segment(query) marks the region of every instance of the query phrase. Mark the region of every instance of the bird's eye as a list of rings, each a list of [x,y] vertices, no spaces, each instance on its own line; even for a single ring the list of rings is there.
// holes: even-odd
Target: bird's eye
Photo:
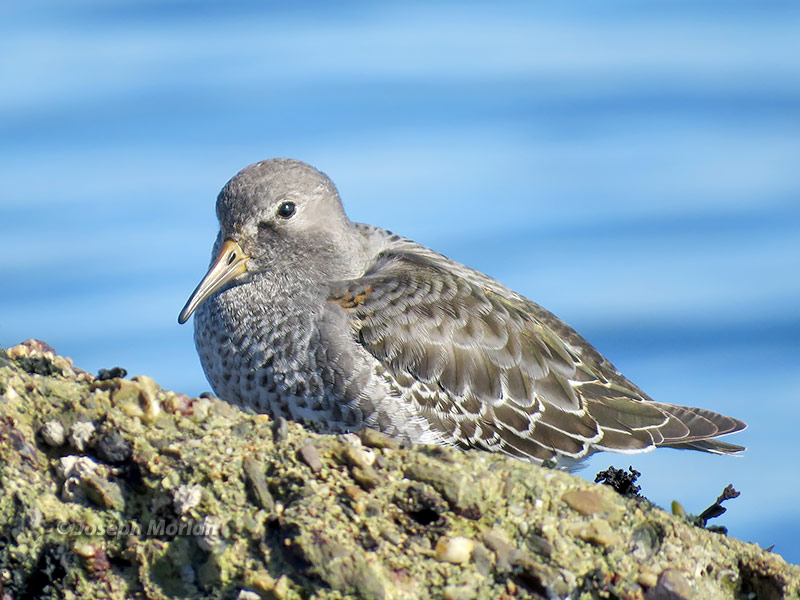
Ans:
[[[296,205],[292,202],[284,202],[278,207],[277,214],[278,216],[285,219],[291,218],[296,212]]]

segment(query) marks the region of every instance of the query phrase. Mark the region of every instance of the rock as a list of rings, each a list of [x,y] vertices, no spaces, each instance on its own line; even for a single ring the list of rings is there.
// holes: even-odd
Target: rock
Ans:
[[[275,502],[269,491],[264,473],[264,468],[261,463],[251,456],[246,456],[243,460],[243,470],[246,481],[257,505],[266,510],[272,512],[275,506]]]
[[[620,543],[620,537],[617,533],[613,531],[608,521],[601,519],[593,519],[587,523],[578,523],[569,528],[569,532],[579,538],[590,543],[602,546],[611,546]]]
[[[456,470],[450,466],[423,455],[415,457],[404,470],[406,478],[429,484],[440,493],[457,513],[462,513],[479,505],[479,490],[468,473],[462,470]]]
[[[320,436],[297,424],[246,413],[213,398],[195,398],[162,390],[150,378],[96,380],[38,342],[29,342],[0,357],[0,566],[0,598],[57,597],[122,599],[134,595],[144,598],[205,597],[326,600],[443,598],[452,599],[626,598],[630,600],[741,599],[775,600],[800,596],[800,568],[751,544],[703,530],[648,504],[561,472],[541,468],[502,456],[429,447],[404,447],[376,432],[364,431],[357,436]]]
[[[611,516],[616,515],[622,511],[616,501],[609,498],[604,493],[602,496],[599,490],[589,490],[585,489],[569,491],[562,496],[562,499],[574,510],[585,516],[601,515],[606,516]]]
[[[632,547],[631,554],[637,561],[644,562],[650,560],[656,553],[660,547],[664,533],[657,524],[643,523],[635,528],[631,536],[631,541]]]
[[[495,561],[498,571],[503,572],[509,571],[512,566],[512,554],[515,550],[510,539],[506,535],[504,530],[496,528],[485,533],[483,537],[483,541],[486,546],[495,553]]]
[[[65,480],[74,476],[80,478],[95,474],[100,469],[100,465],[96,461],[89,457],[85,457],[76,455],[67,455],[60,458],[56,463],[56,469],[60,477]]]
[[[69,439],[71,445],[81,453],[85,450],[94,434],[95,430],[95,426],[93,423],[86,421],[79,421],[74,423],[70,430]]]
[[[400,445],[398,441],[376,430],[369,428],[365,428],[360,431],[359,434],[361,440],[364,445],[368,447],[395,450],[399,449]]]
[[[450,537],[444,536],[437,541],[435,548],[435,553],[436,559],[445,562],[456,564],[462,564],[468,562],[472,556],[472,552],[475,546],[475,542],[468,538],[461,536]]]
[[[220,531],[221,527],[221,518],[216,516],[205,516],[200,525],[200,530],[201,534],[197,541],[198,546],[207,552],[214,553],[223,543],[223,539]]]
[[[472,600],[477,597],[476,585],[465,584],[467,585],[450,585],[444,588],[442,594],[442,600]]]
[[[371,467],[375,462],[375,454],[370,449],[366,448],[347,446],[344,451],[344,457],[347,463],[355,467],[366,469]]]
[[[381,484],[381,479],[375,470],[370,467],[361,468],[359,467],[355,467],[351,469],[351,475],[356,482],[364,489],[368,491],[373,489]]]
[[[311,570],[331,587],[367,600],[381,600],[386,597],[385,576],[379,564],[368,560],[362,551],[347,546],[333,538],[330,534],[323,531],[318,531],[314,533],[303,534],[293,539],[293,545],[297,551],[311,566]]]
[[[117,511],[123,511],[125,504],[125,499],[122,490],[118,484],[93,474],[85,477],[81,478],[81,486],[87,498],[102,508],[113,509]]]
[[[322,470],[323,466],[317,449],[312,442],[308,442],[299,449],[299,454],[302,459],[311,469],[313,473],[318,473]]]
[[[111,431],[103,436],[97,443],[95,449],[99,457],[106,462],[113,464],[120,464],[126,462],[130,457],[132,453],[132,448],[130,443],[126,441],[118,431]]]
[[[279,443],[287,440],[289,436],[289,432],[288,421],[283,417],[278,417],[274,422],[272,431],[274,436],[275,441]]]
[[[553,543],[551,543],[544,537],[535,533],[531,533],[529,534],[523,534],[523,539],[526,546],[534,552],[542,556],[548,557],[552,555],[554,551]]]
[[[693,600],[696,596],[685,576],[680,571],[673,569],[667,569],[661,573],[655,586],[649,590],[645,595],[646,600]]]
[[[58,420],[51,420],[46,422],[40,431],[43,439],[50,447],[57,447],[62,445],[66,438],[66,434],[64,426]]]
[[[199,505],[202,499],[203,493],[203,488],[198,485],[182,485],[173,492],[173,502],[178,514],[185,514]]]
[[[142,415],[141,407],[138,406],[141,390],[140,386],[134,381],[122,379],[116,380],[105,380],[99,380],[104,382],[108,381],[115,385],[111,397],[116,404],[121,405],[131,403],[135,403]],[[99,384],[104,388],[108,386]]]
[[[143,419],[149,423],[153,422],[160,412],[161,408],[157,396],[160,388],[151,377],[142,375],[131,378],[140,386],[140,394],[143,406]]]
[[[637,575],[636,582],[645,588],[654,588],[658,583],[658,577],[655,573],[645,572],[641,572]]]
[[[472,551],[472,560],[475,565],[477,571],[480,576],[485,577],[490,574],[493,566],[493,560],[492,553],[484,545],[479,542],[476,542]]]

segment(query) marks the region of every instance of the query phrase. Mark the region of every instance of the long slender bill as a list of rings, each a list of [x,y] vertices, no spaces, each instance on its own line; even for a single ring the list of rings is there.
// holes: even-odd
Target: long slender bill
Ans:
[[[192,294],[179,315],[178,321],[181,325],[186,322],[197,307],[228,282],[247,271],[247,262],[250,257],[244,253],[238,243],[229,239],[224,243],[218,256],[206,274]]]

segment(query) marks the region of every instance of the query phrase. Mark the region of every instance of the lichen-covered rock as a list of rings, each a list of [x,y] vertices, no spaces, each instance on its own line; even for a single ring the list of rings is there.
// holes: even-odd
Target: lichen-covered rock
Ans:
[[[163,390],[150,377],[95,379],[40,342],[31,341],[0,353],[0,598],[134,598],[403,599],[434,598],[496,600],[555,598],[682,599],[799,598],[800,568],[756,546],[698,528],[639,499],[619,496],[611,488],[500,456],[444,448],[404,447],[374,431],[351,436],[319,436],[294,423],[244,413],[215,398],[194,398]]]

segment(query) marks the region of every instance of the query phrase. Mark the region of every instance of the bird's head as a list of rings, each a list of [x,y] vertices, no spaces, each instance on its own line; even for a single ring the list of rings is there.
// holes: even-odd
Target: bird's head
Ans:
[[[354,230],[343,209],[336,187],[326,175],[308,164],[293,159],[271,159],[256,163],[242,170],[223,187],[217,199],[216,209],[220,230],[215,244],[210,268],[180,313],[179,322],[184,324],[199,305],[230,282],[241,281],[260,273],[281,275],[291,272],[294,276],[306,278],[310,281],[341,278],[351,275],[355,255],[361,250],[354,237]]]

